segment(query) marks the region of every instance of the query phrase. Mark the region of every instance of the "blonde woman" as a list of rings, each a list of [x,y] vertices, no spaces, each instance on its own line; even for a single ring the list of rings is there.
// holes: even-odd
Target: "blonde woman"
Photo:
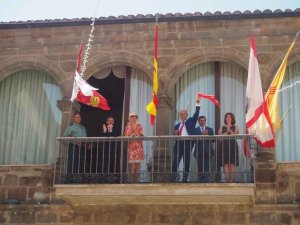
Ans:
[[[128,159],[130,170],[131,175],[132,173],[132,182],[137,182],[139,178],[140,167],[140,163],[144,160],[144,152],[143,147],[142,140],[130,140],[128,143]],[[139,124],[137,122],[138,117],[136,113],[130,113],[129,118],[129,122],[125,128],[125,130],[124,135],[130,137],[136,137],[143,136],[142,126]]]

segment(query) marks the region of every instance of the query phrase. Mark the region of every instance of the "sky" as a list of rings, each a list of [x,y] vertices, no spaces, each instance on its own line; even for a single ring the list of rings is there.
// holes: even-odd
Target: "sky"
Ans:
[[[61,19],[66,18],[70,19],[74,18],[110,16],[146,14],[154,14],[159,13],[163,14],[170,13],[190,13],[199,12],[204,13],[207,11],[214,12],[219,11],[223,12],[228,11],[233,12],[236,10],[243,11],[248,10],[253,11],[257,9],[261,10],[268,9],[274,10],[277,9],[293,9],[300,8],[300,0],[126,0],[70,0],[0,0],[0,22],[36,20],[53,19]]]

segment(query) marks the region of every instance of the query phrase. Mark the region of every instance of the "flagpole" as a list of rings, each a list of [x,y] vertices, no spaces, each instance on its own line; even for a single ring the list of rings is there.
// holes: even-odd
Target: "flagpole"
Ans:
[[[299,37],[300,33],[300,29],[296,34],[293,41],[296,42],[296,39]]]
[[[287,115],[291,108],[292,108],[292,104],[291,104],[288,109],[283,116],[280,121],[281,124],[282,122]]]
[[[254,32],[255,25],[255,21],[253,19],[252,22],[252,31],[250,32]]]
[[[155,122],[153,127],[154,129],[154,135],[155,137],[157,133],[156,130],[157,125],[156,127],[157,121],[157,119],[156,117]],[[155,19],[155,23],[158,24],[158,14],[156,14]],[[158,110],[157,108],[156,110]],[[157,117],[157,114],[156,116]]]
[[[292,107],[292,103],[284,114],[280,121],[280,127],[277,131],[275,135],[276,141],[277,143],[279,138],[279,137],[281,133],[282,129],[281,125],[283,121],[291,109]]]
[[[70,119],[73,106],[74,102],[71,100],[70,108],[69,110],[68,123],[66,124],[70,124]],[[80,46],[83,42],[84,31],[82,31],[81,39],[80,44]],[[80,69],[80,62],[78,62],[78,58],[77,61],[76,70],[79,69]],[[73,87],[74,89],[74,85],[73,83]],[[80,72],[79,70],[78,73]],[[73,89],[72,92],[73,94]],[[79,65],[77,64],[79,63]],[[74,80],[73,81],[74,83]]]
[[[71,118],[71,114],[73,106],[73,102],[74,103],[71,99],[71,102],[69,112],[68,121],[67,125],[71,124],[70,123]],[[80,65],[81,61],[79,59],[81,56],[78,55],[77,59],[76,70],[80,70]],[[81,49],[80,49],[82,45],[83,41],[82,43],[83,35],[83,30],[81,34],[81,39],[79,49],[79,54],[81,54]],[[74,83],[75,77],[74,75],[73,84],[73,89],[74,87]],[[72,88],[72,94],[70,95],[73,95],[73,90]],[[81,71],[77,71],[78,73]]]

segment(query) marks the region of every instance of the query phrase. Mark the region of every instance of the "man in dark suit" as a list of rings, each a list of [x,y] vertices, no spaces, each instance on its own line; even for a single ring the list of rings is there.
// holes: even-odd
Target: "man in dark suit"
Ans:
[[[210,158],[213,153],[213,144],[214,144],[212,140],[202,140],[200,139],[196,141],[194,155],[197,159],[198,169],[198,181],[201,182],[209,182]],[[214,133],[213,129],[207,126],[206,125],[206,117],[204,116],[200,116],[198,120],[199,124],[199,127],[195,128],[195,135],[214,135]]]
[[[184,166],[183,170],[184,170],[182,182],[186,183],[187,182],[190,164],[190,153],[193,146],[191,141],[189,140],[177,140],[179,141],[175,141],[175,145],[173,151],[172,173],[172,181],[176,181],[176,172],[177,174],[179,164],[182,158],[183,158],[184,162]],[[200,108],[200,98],[196,98],[196,109],[194,114],[193,117],[187,118],[188,116],[187,110],[184,109],[180,111],[180,116],[181,122],[175,125],[174,130],[175,128],[175,135],[184,136],[194,135],[195,126],[199,114]]]
[[[103,137],[112,138],[101,141],[98,143],[96,151],[94,151],[94,166],[96,173],[101,174],[100,181],[105,182],[112,183],[119,182],[120,178],[120,164],[121,156],[120,151],[121,153],[120,143],[113,138],[119,136],[120,136],[120,132],[115,126],[115,122],[113,116],[107,116],[105,124],[102,125],[101,136]]]
[[[115,124],[114,118],[112,116],[108,116],[106,119],[106,123],[102,125],[102,132],[101,136],[106,137],[115,137],[120,136],[120,132],[118,132],[118,131],[114,126],[114,122]]]

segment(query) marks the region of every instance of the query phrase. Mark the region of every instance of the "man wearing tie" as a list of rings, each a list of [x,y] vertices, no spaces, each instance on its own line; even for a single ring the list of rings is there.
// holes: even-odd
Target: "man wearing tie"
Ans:
[[[200,139],[196,141],[194,155],[197,159],[198,169],[198,181],[201,182],[209,182],[209,175],[210,161],[210,157],[213,152],[213,141],[207,140],[202,140]],[[200,126],[195,129],[195,135],[214,135],[214,133],[213,129],[207,126],[206,125],[206,117],[204,116],[200,116],[198,120]]]
[[[176,181],[176,172],[177,174],[179,163],[183,157],[184,165],[183,171],[184,170],[182,182],[186,183],[187,182],[190,164],[190,153],[193,146],[191,141],[189,140],[177,140],[176,142],[175,140],[175,145],[173,151],[172,172],[172,181]],[[192,135],[194,134],[195,126],[199,114],[200,108],[200,98],[197,97],[196,102],[196,109],[194,114],[193,117],[187,118],[188,114],[186,109],[181,110],[180,112],[180,116],[181,122],[175,125],[174,130],[175,128],[175,135],[184,136]]]

